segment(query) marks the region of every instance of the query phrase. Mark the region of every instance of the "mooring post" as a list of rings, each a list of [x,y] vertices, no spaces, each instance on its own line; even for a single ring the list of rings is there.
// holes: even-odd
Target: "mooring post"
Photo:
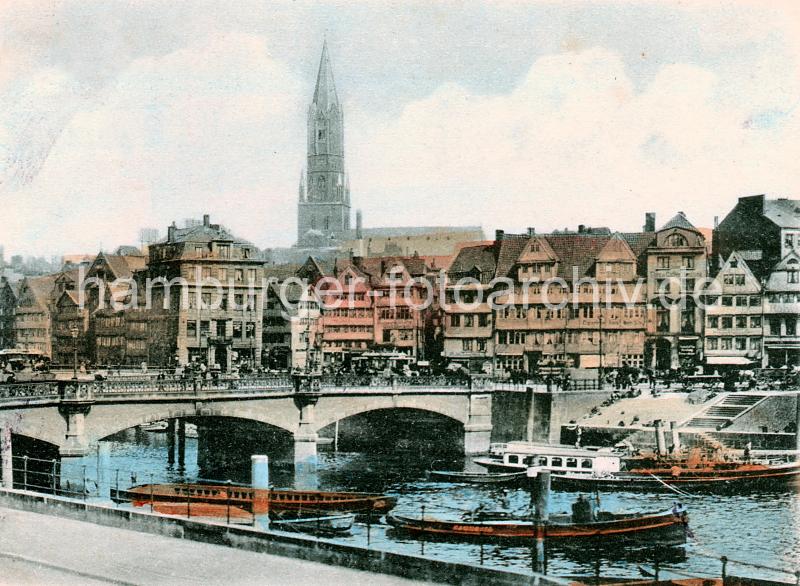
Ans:
[[[727,568],[728,558],[725,556],[721,556],[720,560],[722,565],[721,572],[722,584],[724,585],[726,581],[727,575]]]
[[[678,425],[676,421],[670,421],[670,428],[672,443],[672,453],[676,455],[680,453],[681,447]]]
[[[795,431],[795,441],[796,459],[800,462],[800,391],[796,395],[796,408]]]
[[[265,527],[269,528],[269,488],[269,458],[265,455],[251,455],[251,482],[253,499],[252,504],[253,524],[255,527],[257,514],[261,515],[260,518]]]
[[[8,424],[0,425],[0,458],[2,461],[2,484],[7,489],[13,489],[13,460],[12,441],[11,428]]]
[[[663,456],[667,454],[666,446],[666,442],[662,419],[661,421],[660,419],[654,421],[655,430],[656,436],[656,451],[659,456]]]
[[[536,572],[544,572],[545,566],[545,545],[546,529],[549,518],[549,504],[551,485],[551,478],[550,471],[531,467],[527,471],[532,493],[532,499],[535,509],[533,528],[534,526],[536,562]]]

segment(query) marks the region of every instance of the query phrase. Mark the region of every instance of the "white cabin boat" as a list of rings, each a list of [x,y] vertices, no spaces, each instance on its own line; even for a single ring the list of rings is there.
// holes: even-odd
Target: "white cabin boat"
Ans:
[[[556,473],[584,474],[588,476],[599,476],[620,472],[624,467],[623,463],[626,453],[614,448],[600,447],[578,447],[564,445],[542,444],[520,441],[503,444],[491,444],[488,457],[474,459],[475,463],[491,471],[511,472],[525,470],[530,467],[536,467]]]

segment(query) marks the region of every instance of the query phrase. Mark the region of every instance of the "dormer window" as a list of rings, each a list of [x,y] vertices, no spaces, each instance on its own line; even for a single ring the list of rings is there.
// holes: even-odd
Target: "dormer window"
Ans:
[[[685,247],[689,245],[685,237],[680,234],[676,233],[671,235],[667,239],[667,245],[671,247]]]
[[[219,245],[218,248],[219,256],[224,259],[226,259],[230,258],[230,246],[228,245]]]

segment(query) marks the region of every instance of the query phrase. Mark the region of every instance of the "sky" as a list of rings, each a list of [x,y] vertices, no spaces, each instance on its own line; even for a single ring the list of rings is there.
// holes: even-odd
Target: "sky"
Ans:
[[[323,39],[327,38],[339,97],[344,104],[346,165],[350,177],[353,208],[363,209],[364,226],[481,225],[488,237],[497,229],[546,231],[584,224],[628,231],[641,229],[645,211],[655,211],[660,225],[680,210],[697,226],[709,227],[747,194],[800,198],[800,10],[788,2],[535,2],[421,1],[331,2],[229,1],[225,2],[18,0],[0,3],[0,242],[10,254],[89,253],[137,243],[140,227],[159,228],[205,214],[261,247],[291,245],[295,238],[298,183],[305,161],[306,111],[312,95]]]

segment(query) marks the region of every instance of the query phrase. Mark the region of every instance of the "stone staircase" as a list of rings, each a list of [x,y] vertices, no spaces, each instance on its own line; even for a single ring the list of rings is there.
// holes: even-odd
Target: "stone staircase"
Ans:
[[[729,426],[735,419],[751,409],[769,396],[767,395],[731,393],[724,396],[719,400],[703,409],[681,425],[682,428],[687,428],[715,430]]]

